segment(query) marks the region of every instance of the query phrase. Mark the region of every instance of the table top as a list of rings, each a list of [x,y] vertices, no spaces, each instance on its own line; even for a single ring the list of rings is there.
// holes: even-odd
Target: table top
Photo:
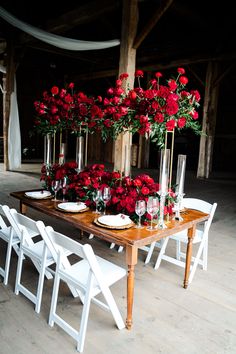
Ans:
[[[21,203],[47,215],[55,217],[61,220],[64,220],[80,230],[99,236],[99,238],[124,246],[129,245],[139,247],[144,246],[185,229],[189,229],[198,223],[206,221],[208,219],[209,215],[196,210],[186,209],[183,215],[183,221],[174,220],[174,219],[170,217],[170,221],[166,224],[168,228],[164,229],[156,229],[152,231],[147,230],[146,227],[139,229],[134,226],[128,229],[119,230],[106,228],[96,225],[94,221],[98,216],[90,210],[80,213],[70,213],[61,211],[57,209],[57,205],[62,201],[55,202],[50,199],[32,199],[25,196],[25,193],[30,191],[19,191],[17,192],[11,192],[10,196],[20,200]]]

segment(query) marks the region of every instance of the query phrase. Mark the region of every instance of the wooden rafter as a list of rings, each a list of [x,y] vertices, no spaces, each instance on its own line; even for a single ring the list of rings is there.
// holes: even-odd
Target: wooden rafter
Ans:
[[[146,37],[157,23],[164,14],[168,9],[173,2],[175,0],[166,0],[162,2],[159,8],[158,8],[150,19],[145,27],[143,27],[143,29],[136,37],[133,44],[133,48],[137,49],[141,44]]]

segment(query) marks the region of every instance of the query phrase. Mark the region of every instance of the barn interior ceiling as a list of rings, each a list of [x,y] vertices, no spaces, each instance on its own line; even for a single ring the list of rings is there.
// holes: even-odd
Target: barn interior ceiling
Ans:
[[[224,6],[219,2],[201,0],[197,1],[177,0],[170,1],[166,0],[138,0],[139,20],[136,40],[137,50],[137,67],[150,71],[160,69],[164,69],[179,65],[200,63],[212,60],[230,61],[235,59],[236,49],[234,38],[234,12],[232,8],[232,2],[227,2]],[[21,1],[1,0],[1,6],[22,21],[52,33],[76,39],[91,41],[101,41],[115,39],[120,39],[121,33],[122,11],[122,0],[94,0],[84,1],[80,0],[60,3],[53,1],[47,1],[43,0],[38,3]],[[66,68],[67,75],[76,77],[80,80],[116,75],[119,64],[119,46],[107,49],[94,51],[81,51],[75,52],[59,49],[35,39],[0,19],[1,57],[3,58],[6,38],[12,37],[16,48],[16,57],[18,62],[24,61],[36,65],[39,60],[42,65],[49,65],[53,67]],[[167,9],[155,24],[155,20],[168,2],[170,3]],[[152,29],[145,37],[145,30],[153,23]],[[138,40],[143,37],[143,42]]]

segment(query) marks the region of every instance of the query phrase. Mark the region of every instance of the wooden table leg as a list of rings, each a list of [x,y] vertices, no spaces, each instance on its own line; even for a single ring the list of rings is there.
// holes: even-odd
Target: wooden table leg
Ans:
[[[190,271],[191,261],[192,255],[192,251],[193,237],[194,239],[196,229],[196,225],[195,224],[192,228],[188,229],[188,241],[186,254],[186,258],[185,273],[184,282],[183,286],[186,290],[188,286],[188,282]]]
[[[137,257],[138,251],[137,247],[131,246],[126,246],[126,262],[128,267],[127,284],[127,311],[126,328],[130,330],[132,326],[132,313],[133,309],[134,289],[134,279],[135,275],[134,271],[134,267],[137,263]]]
[[[27,206],[21,201],[20,202],[20,213],[25,214],[26,214],[27,210]]]

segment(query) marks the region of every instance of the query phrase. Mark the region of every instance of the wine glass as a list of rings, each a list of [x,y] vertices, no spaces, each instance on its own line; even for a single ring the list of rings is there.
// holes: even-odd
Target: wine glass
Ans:
[[[65,196],[67,191],[67,177],[64,177],[61,181],[61,185],[63,197],[63,200],[61,201],[65,202],[66,200]]]
[[[136,228],[142,228],[143,226],[141,224],[141,216],[144,215],[144,214],[146,210],[146,204],[145,200],[139,200],[137,201],[136,202],[135,207],[135,211],[136,213],[139,217],[139,221],[137,225],[136,224]]]
[[[155,230],[155,227],[153,227],[153,216],[157,214],[158,210],[159,201],[158,198],[154,197],[149,197],[147,203],[147,212],[150,214],[151,218],[150,226],[147,227],[147,229],[151,231]]]
[[[102,191],[100,190],[96,190],[95,192],[94,190],[93,197],[93,201],[95,202],[96,206],[96,211],[95,209],[94,213],[100,214],[100,210],[99,212],[98,207],[99,203],[102,199]]]
[[[57,197],[57,193],[59,190],[61,186],[60,185],[60,180],[53,180],[51,185],[52,187],[52,189],[54,193],[54,199],[53,197],[52,201],[58,201]]]
[[[111,187],[105,187],[103,190],[102,197],[104,204],[104,216],[106,213],[106,208],[107,204],[109,201],[111,197],[110,188]]]

